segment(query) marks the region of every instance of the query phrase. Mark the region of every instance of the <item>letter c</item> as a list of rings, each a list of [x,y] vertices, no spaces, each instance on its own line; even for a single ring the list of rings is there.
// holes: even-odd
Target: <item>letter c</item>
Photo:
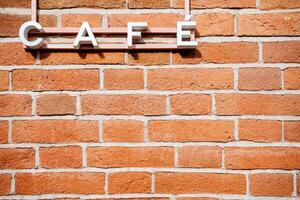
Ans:
[[[43,30],[42,26],[38,23],[33,21],[27,21],[29,22],[25,22],[20,28],[19,33],[19,37],[21,41],[25,46],[30,48],[33,49],[37,49],[41,47],[44,43],[44,39],[42,38],[36,38],[35,40],[31,41],[28,40],[28,35],[29,31],[33,30],[37,30],[41,32],[43,31]]]

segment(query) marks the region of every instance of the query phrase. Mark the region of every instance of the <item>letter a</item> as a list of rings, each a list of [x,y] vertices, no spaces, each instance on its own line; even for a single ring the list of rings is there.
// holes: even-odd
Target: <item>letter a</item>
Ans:
[[[73,44],[74,47],[76,48],[80,48],[81,44],[92,44],[96,49],[98,46],[96,39],[88,22],[83,22],[81,27],[79,31]]]

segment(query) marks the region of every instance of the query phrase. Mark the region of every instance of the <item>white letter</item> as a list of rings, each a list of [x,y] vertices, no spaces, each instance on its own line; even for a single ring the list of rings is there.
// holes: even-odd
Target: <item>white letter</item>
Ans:
[[[177,22],[177,44],[178,46],[189,47],[195,47],[197,46],[197,42],[195,41],[190,41],[192,40],[187,41],[183,41],[183,39],[190,39],[191,37],[191,31],[186,29],[195,29],[196,27],[196,22],[194,21],[186,21],[182,22]]]
[[[81,27],[79,31],[73,44],[74,47],[76,48],[80,48],[80,45],[83,44],[93,44],[93,45],[96,49],[98,46],[96,39],[88,22],[83,22]]]
[[[20,28],[19,33],[19,37],[21,41],[25,46],[30,48],[32,49],[36,49],[40,48],[43,44],[44,41],[43,38],[36,38],[35,40],[31,41],[28,40],[28,35],[29,31],[36,29],[37,30],[41,32],[43,31],[43,30],[42,26],[38,23],[33,21],[27,21],[29,22],[25,22]]]
[[[141,32],[139,31],[146,30],[147,30],[147,22],[129,22],[128,24],[127,43],[128,47],[132,47],[133,44],[133,40],[140,40],[141,38]]]

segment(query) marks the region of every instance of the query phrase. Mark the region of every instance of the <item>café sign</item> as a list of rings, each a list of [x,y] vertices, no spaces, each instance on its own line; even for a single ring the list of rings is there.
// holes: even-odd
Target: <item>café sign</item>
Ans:
[[[20,27],[19,34],[20,39],[26,49],[39,49],[74,50],[88,49],[99,50],[153,50],[192,49],[197,46],[197,42],[195,39],[195,34],[196,22],[192,21],[192,17],[190,14],[190,0],[185,0],[185,17],[184,21],[177,21],[177,28],[167,28],[163,27],[157,28],[150,28],[147,22],[128,22],[127,28],[91,28],[88,22],[83,22],[80,28],[43,28],[37,21],[37,0],[32,0],[32,9],[31,21],[26,22]],[[176,43],[147,43],[143,41],[143,37],[149,35],[168,35],[176,38]],[[127,36],[125,43],[98,43],[96,37],[99,35],[123,35]],[[72,35],[76,35],[76,36],[72,43],[53,43],[45,41],[45,37],[53,35],[58,36]]]

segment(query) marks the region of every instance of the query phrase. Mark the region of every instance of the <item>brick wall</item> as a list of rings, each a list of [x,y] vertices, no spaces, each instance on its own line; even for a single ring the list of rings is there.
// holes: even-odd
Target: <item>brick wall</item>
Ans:
[[[197,24],[198,47],[195,51],[163,52],[52,52],[25,52],[17,37],[20,25],[30,19],[30,0],[0,0],[0,199],[51,199],[152,200],[280,199],[296,200],[300,195],[300,0],[192,0],[193,10]],[[40,0],[40,23],[48,27],[66,27],[79,26],[84,19],[95,27],[124,27],[128,21],[146,20],[151,27],[175,27],[177,21],[183,18],[183,0]]]

